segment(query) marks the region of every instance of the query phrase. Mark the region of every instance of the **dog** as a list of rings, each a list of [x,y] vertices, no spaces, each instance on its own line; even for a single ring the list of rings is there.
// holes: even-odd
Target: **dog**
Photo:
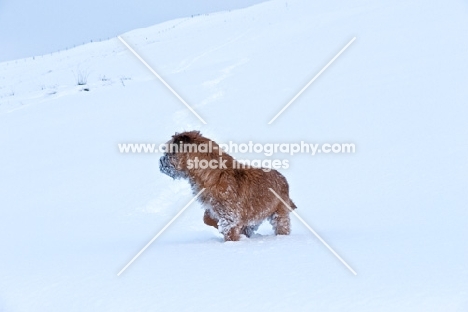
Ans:
[[[201,135],[200,131],[190,131],[175,134],[166,144],[165,154],[160,159],[160,171],[174,179],[187,179],[191,186],[193,193],[197,194],[201,189],[206,189],[199,195],[199,200],[205,210],[204,217],[204,224],[217,228],[224,237],[224,241],[239,241],[241,233],[250,238],[265,219],[271,223],[276,235],[289,235],[291,230],[289,213],[290,209],[279,200],[268,188],[272,189],[293,209],[298,208],[289,197],[289,186],[284,176],[274,169],[247,167],[241,164],[221,149],[217,143]],[[201,164],[210,164],[209,168]],[[194,167],[194,163],[200,165]],[[212,164],[218,164],[213,168]]]

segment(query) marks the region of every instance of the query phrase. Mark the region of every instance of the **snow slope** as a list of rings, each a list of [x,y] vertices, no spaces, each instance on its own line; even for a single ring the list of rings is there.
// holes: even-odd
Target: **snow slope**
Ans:
[[[245,9],[171,21],[122,35],[197,111],[209,124],[203,125],[115,38],[105,42],[88,44],[66,52],[0,64],[0,311],[285,311],[468,311],[467,188],[468,184],[467,61],[468,6],[465,1],[338,1],[274,0]],[[202,223],[203,210],[195,203],[119,277],[116,273],[193,197],[186,181],[173,181],[158,171],[158,155],[123,155],[118,152],[117,143],[167,141],[175,131],[198,129],[216,141],[297,142],[353,142],[358,148],[354,155],[291,156],[289,169],[281,171],[290,181],[291,193],[300,214],[359,274],[355,277],[294,217],[292,236],[274,237],[268,225],[261,228],[259,236],[225,244],[218,233]],[[266,123],[355,35],[357,39],[272,126]],[[88,73],[87,92],[75,84],[77,73]]]

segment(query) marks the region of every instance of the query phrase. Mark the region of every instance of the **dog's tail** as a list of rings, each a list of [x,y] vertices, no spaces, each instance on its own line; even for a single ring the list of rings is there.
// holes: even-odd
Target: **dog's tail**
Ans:
[[[289,198],[289,205],[293,210],[296,209],[297,209],[297,207],[293,201]]]

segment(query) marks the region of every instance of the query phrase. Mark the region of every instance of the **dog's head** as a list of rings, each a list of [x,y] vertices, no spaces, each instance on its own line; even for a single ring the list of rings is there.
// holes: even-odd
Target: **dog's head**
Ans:
[[[188,131],[190,132],[176,133],[166,144],[164,155],[160,159],[160,171],[165,174],[175,179],[187,178],[189,174],[187,166],[187,162],[192,151],[188,152],[184,149],[184,145],[189,145],[200,144],[201,142],[208,141],[207,139],[203,137],[199,131]]]

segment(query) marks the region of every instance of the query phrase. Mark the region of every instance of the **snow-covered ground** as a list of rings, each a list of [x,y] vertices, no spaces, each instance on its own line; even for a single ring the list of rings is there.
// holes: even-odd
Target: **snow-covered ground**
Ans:
[[[468,160],[468,57],[468,6],[466,1],[340,1],[274,0],[245,9],[175,20],[122,35],[209,124],[203,125],[117,39],[89,44],[58,54],[0,63],[0,311],[404,311],[468,311]],[[289,157],[291,167],[285,171],[298,212],[359,274],[354,277],[295,217],[291,236],[275,237],[267,224],[251,239],[225,243],[218,232],[202,223],[203,211],[196,202],[118,278],[117,272],[193,197],[186,181],[174,181],[158,171],[159,154],[119,154],[117,143],[167,141],[174,132],[194,129],[219,142],[347,142],[356,143],[355,155],[304,155]],[[355,35],[358,39],[271,126],[266,123]],[[75,85],[79,73],[89,74],[86,87]]]

